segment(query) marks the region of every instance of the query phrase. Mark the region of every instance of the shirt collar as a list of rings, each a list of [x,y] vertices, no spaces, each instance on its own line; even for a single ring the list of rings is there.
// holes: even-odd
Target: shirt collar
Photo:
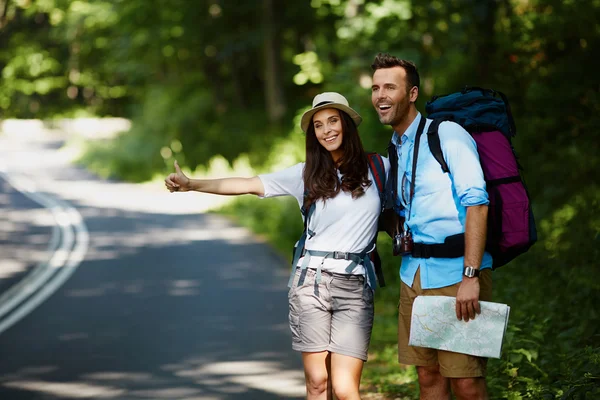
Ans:
[[[394,145],[398,145],[400,143],[404,143],[408,140],[414,141],[414,140],[418,126],[422,117],[419,111],[416,117],[411,124],[401,136],[395,131],[392,137],[392,141]]]

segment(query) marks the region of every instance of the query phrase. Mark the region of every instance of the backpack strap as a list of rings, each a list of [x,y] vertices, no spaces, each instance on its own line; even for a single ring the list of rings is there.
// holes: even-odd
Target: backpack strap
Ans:
[[[385,166],[381,155],[377,153],[367,153],[369,167],[375,179],[375,181],[381,201],[382,211],[385,204],[385,191],[386,179]]]
[[[375,273],[380,287],[385,287],[385,281],[381,261],[376,249],[377,233],[376,234],[372,241],[367,247],[366,251],[362,252],[363,264],[368,274],[371,285],[374,285],[373,269]],[[377,153],[367,153],[368,159],[369,167],[375,179],[375,182],[380,196],[381,212],[385,209],[387,196],[386,187],[386,180],[385,165],[382,156]]]
[[[397,194],[398,178],[398,156],[397,149],[391,139],[387,146],[388,157],[390,164],[389,180],[388,184],[386,188],[386,206],[389,208],[393,208],[396,213],[400,215],[401,210],[396,203]]]
[[[503,93],[498,91],[496,91],[500,96],[505,104],[508,117],[509,124],[510,134],[511,137],[516,135],[516,126],[508,100],[507,96]]]
[[[429,147],[431,152],[433,156],[440,165],[444,173],[449,173],[449,169],[447,164],[443,156],[439,134],[439,124],[444,120],[436,119],[431,122],[431,123],[427,132],[428,142]]]
[[[307,239],[312,237],[316,234],[308,228],[308,225],[310,218],[314,212],[316,207],[316,203],[314,201],[309,207],[307,211],[305,203],[301,208],[301,212],[304,218],[304,228],[303,232],[294,249],[293,257],[292,262],[292,269],[290,277],[288,283],[288,287],[291,288],[295,274],[296,267],[299,260],[302,256],[305,250],[305,244]],[[306,267],[303,264],[303,273],[304,273],[301,277],[302,283],[304,279]],[[308,194],[307,189],[304,193],[304,198],[306,198]]]

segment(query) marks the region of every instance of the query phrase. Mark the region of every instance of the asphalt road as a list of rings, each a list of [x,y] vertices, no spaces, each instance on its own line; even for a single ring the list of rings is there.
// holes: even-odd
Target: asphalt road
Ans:
[[[300,356],[292,350],[287,318],[287,264],[247,231],[218,216],[201,212],[212,199],[201,195],[164,193],[156,188],[103,181],[69,163],[70,156],[59,150],[63,137],[39,134],[0,135],[0,204],[3,210],[0,224],[0,309],[20,292],[10,288],[34,276],[47,276],[42,286],[23,286],[29,293],[0,318],[0,327],[19,311],[23,315],[0,333],[0,400],[61,399],[264,399],[303,398],[304,387]],[[51,287],[53,292],[37,305],[31,300]],[[34,196],[42,196],[47,206],[41,206]],[[29,195],[22,194],[12,185],[29,190]],[[68,217],[56,215],[59,205]]]

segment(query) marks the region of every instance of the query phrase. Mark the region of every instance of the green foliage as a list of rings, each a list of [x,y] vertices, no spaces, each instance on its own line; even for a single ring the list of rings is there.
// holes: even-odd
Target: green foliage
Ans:
[[[117,178],[130,181],[140,182],[152,179],[155,170],[168,169],[166,164],[160,156],[156,156],[160,151],[161,143],[148,137],[142,139],[138,136],[129,134],[125,135],[121,134],[114,140],[100,142],[96,141],[84,145],[84,152],[77,162],[104,178]],[[172,163],[168,166],[173,168]]]

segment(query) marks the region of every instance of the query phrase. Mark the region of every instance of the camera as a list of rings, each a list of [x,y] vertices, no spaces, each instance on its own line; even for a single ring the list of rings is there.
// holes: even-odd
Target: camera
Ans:
[[[413,249],[414,242],[410,230],[405,231],[407,232],[402,232],[396,235],[393,240],[393,255],[396,256],[402,255],[402,256],[411,254]]]

